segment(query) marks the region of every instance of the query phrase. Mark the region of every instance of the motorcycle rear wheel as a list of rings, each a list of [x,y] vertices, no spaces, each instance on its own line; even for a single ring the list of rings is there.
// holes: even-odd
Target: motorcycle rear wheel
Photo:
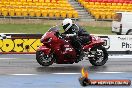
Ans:
[[[108,58],[108,54],[106,49],[104,48],[106,47],[100,46],[96,47],[95,47],[91,49],[91,52],[95,52],[94,55],[94,57],[89,57],[89,60],[92,65],[97,66],[101,66],[105,64],[107,62]],[[99,61],[100,60],[102,61]]]
[[[36,59],[39,64],[43,66],[49,66],[53,64],[55,60],[53,56],[53,54],[48,55],[48,56],[43,53],[45,52],[40,51],[36,51]]]

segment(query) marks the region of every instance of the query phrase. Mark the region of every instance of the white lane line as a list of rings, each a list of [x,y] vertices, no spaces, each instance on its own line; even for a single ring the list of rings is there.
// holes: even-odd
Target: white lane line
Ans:
[[[126,72],[95,72],[97,73],[101,73],[112,74],[124,73]]]
[[[50,74],[59,75],[80,75],[82,73],[52,73]],[[10,74],[8,75],[19,76],[27,76],[40,75],[38,74]],[[125,73],[127,72],[95,72],[95,73],[108,74],[114,74]],[[92,73],[91,72],[91,74],[92,74]]]
[[[62,75],[71,75],[80,74],[82,73],[53,73],[51,74]]]
[[[32,75],[30,76],[34,75],[38,75],[36,74],[11,74],[9,75],[20,76],[29,76]]]
[[[53,73],[51,74],[60,75],[71,75],[82,74],[80,73]],[[125,72],[95,72],[95,73],[108,74],[114,74],[123,73],[127,73]],[[92,73],[91,72],[91,74],[92,74]]]
[[[132,55],[122,55],[116,56],[112,55],[114,56],[109,56],[109,58],[117,58],[115,59],[119,58],[119,59],[121,58],[125,59],[123,58],[127,59],[126,58],[132,59]]]
[[[8,59],[6,60],[13,59],[18,59],[16,58],[0,58],[0,60],[1,60]]]

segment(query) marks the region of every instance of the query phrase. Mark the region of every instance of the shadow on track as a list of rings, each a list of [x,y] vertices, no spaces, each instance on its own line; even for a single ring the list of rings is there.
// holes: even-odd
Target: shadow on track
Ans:
[[[37,72],[46,73],[65,73],[63,72],[68,73],[78,73],[79,72],[80,73],[82,67],[80,66],[68,66],[64,65],[66,66],[61,66],[47,67],[37,67],[36,70]],[[85,69],[86,69],[91,72],[101,71],[105,71],[107,68],[107,66],[98,66],[100,67],[92,66],[87,67],[89,66],[86,67],[85,65]]]

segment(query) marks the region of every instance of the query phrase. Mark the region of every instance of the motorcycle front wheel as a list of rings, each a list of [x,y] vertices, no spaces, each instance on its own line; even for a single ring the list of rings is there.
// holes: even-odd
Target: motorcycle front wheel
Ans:
[[[89,60],[92,65],[97,66],[102,66],[103,65],[107,62],[108,58],[108,54],[106,49],[104,48],[106,47],[100,46],[96,47],[95,47],[91,49],[91,55],[93,55],[93,57],[89,57]]]
[[[41,51],[36,51],[36,59],[39,64],[43,66],[49,66],[53,64],[55,60],[53,56],[53,54],[47,55],[43,54],[45,53]]]

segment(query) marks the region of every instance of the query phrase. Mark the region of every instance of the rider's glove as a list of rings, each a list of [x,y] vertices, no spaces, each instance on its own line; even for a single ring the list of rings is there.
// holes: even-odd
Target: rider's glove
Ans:
[[[67,37],[72,37],[78,35],[75,33],[73,34],[66,34]]]

